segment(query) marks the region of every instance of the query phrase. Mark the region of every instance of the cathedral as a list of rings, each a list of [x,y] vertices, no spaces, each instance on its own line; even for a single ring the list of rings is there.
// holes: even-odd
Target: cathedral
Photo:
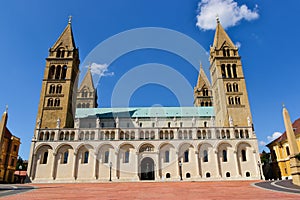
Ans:
[[[79,51],[75,44],[70,21],[60,36],[50,49],[46,62],[34,134],[31,145],[28,168],[28,175],[31,182],[36,183],[85,182],[98,182],[111,181],[116,182],[145,181],[200,181],[223,180],[252,180],[260,178],[260,166],[257,139],[254,131],[241,60],[238,49],[222,27],[221,23],[217,20],[216,29],[213,43],[210,48],[210,82],[201,65],[198,76],[198,80],[194,88],[194,107],[139,107],[117,108],[98,108],[97,101],[97,90],[94,85],[90,68],[78,88],[77,78],[79,74]]]

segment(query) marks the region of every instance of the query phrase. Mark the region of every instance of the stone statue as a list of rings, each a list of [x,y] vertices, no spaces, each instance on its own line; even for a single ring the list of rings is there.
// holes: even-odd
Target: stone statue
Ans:
[[[96,120],[96,128],[100,128],[100,119],[98,117]]]
[[[116,121],[116,128],[120,127],[119,126],[119,118],[117,117],[115,121]]]
[[[194,127],[196,123],[196,120],[194,116],[192,119],[192,127]]]
[[[75,128],[79,128],[79,119],[77,117],[75,120],[74,126]]]

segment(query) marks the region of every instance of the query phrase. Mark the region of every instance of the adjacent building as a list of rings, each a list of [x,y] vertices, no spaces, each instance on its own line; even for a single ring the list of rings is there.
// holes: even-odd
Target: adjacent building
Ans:
[[[38,112],[36,127],[32,141],[28,169],[29,178],[33,182],[82,182],[117,181],[132,181],[153,180],[157,181],[186,180],[202,181],[207,180],[240,180],[259,179],[260,175],[257,139],[253,129],[252,120],[241,59],[238,50],[218,21],[213,43],[210,49],[210,69],[211,83],[201,66],[198,76],[198,81],[194,90],[194,107],[141,107],[119,108],[97,108],[97,92],[92,81],[92,76],[89,69],[78,90],[77,78],[79,71],[79,51],[75,44],[70,21],[56,42],[50,49],[46,63]]]
[[[0,183],[13,183],[14,181],[14,173],[16,169],[17,160],[18,158],[18,154],[20,143],[21,143],[19,138],[13,135],[7,127],[8,113],[6,108],[6,110],[2,116],[0,124],[0,155]]]
[[[284,178],[282,179],[290,178],[291,180],[290,158],[290,153],[288,141],[287,139],[286,132],[284,132],[281,136],[277,138],[268,144],[267,146],[270,150],[272,162],[271,162],[273,167],[273,171],[275,174],[276,178]],[[300,118],[299,118],[292,124],[294,131],[297,143],[298,149],[300,149]]]

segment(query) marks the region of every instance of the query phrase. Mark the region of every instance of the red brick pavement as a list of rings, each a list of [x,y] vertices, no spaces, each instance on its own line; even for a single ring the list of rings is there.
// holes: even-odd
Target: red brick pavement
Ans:
[[[227,182],[146,182],[124,183],[88,183],[66,184],[34,184],[40,189],[33,190],[28,192],[10,196],[3,198],[9,200],[21,199],[24,200],[28,199],[32,200],[39,199],[39,200],[46,199],[73,199],[71,200],[80,199],[86,200],[93,199],[110,199],[108,200],[124,199],[128,200],[135,199],[170,199],[174,200],[183,199],[258,199],[265,199],[263,200],[271,199],[273,200],[277,198],[286,199],[300,199],[300,195],[277,192],[262,189],[252,186],[253,181],[229,181]]]

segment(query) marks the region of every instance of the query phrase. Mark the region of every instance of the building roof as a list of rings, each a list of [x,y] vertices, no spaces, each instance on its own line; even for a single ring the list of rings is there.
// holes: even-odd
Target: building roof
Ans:
[[[200,64],[200,69],[198,77],[197,85],[196,85],[195,89],[197,88],[198,90],[198,88],[202,89],[205,86],[210,89],[211,88],[210,83],[203,69],[202,64]]]
[[[283,141],[287,140],[286,132],[283,133],[283,134],[265,146],[271,147],[269,146],[271,146],[275,143],[279,143]],[[299,135],[300,133],[300,118],[299,118],[293,122],[292,126],[294,130],[294,134],[297,135]]]
[[[213,47],[217,49],[220,49],[224,44],[225,42],[229,47],[234,48],[235,48],[235,46],[232,41],[223,28],[221,24],[218,19],[217,24],[217,25],[214,38]]]
[[[88,89],[94,91],[95,89],[92,76],[91,72],[91,68],[89,67],[87,71],[85,76],[84,77],[83,81],[82,81],[78,91],[81,91],[84,87],[88,87]]]
[[[74,39],[72,29],[70,21],[60,36],[52,47],[53,50],[55,50],[60,47],[63,46],[63,47],[67,47],[68,49],[72,49],[76,48]]]
[[[108,118],[117,117],[143,118],[168,117],[172,118],[177,117],[210,117],[214,116],[214,111],[213,107],[132,107],[128,108],[76,108],[76,114],[75,118],[86,118],[91,117]]]

